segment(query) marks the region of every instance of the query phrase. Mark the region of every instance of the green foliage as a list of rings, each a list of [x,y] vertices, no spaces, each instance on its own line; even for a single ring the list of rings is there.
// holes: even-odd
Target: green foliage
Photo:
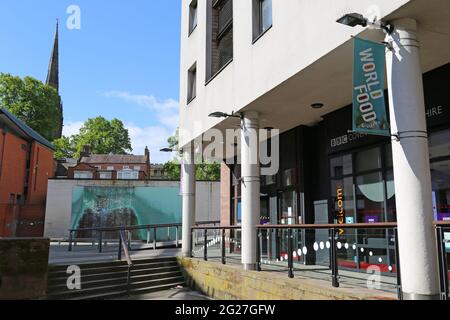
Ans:
[[[196,165],[196,179],[206,181],[215,181],[220,180],[220,163],[203,163]],[[181,170],[179,158],[183,155],[178,151],[176,158],[168,162],[163,166],[168,175],[169,179],[174,180],[179,180],[181,175]],[[178,150],[178,134],[179,131],[177,127],[176,133],[172,136],[168,138],[168,143],[170,148],[174,150]]]
[[[53,145],[54,145],[56,150],[55,151],[54,156],[56,159],[65,158],[73,158],[76,152],[75,147],[73,144],[73,140],[69,137],[64,136],[60,138],[53,141]]]
[[[164,164],[164,170],[166,171],[167,175],[170,180],[180,180],[181,174],[181,168],[179,163],[178,162],[178,161],[173,160]]]
[[[79,133],[70,137],[64,137],[53,142],[57,150],[55,154],[58,157],[69,157],[78,158],[84,146],[89,144],[92,154],[126,154],[132,151],[131,143],[128,131],[120,120],[116,119],[110,121],[100,116],[99,117],[88,119],[81,128]]]
[[[39,133],[45,138],[50,141],[54,138],[59,128],[59,124],[61,116],[60,111],[60,99],[56,89],[50,86],[46,85],[40,81],[30,77],[21,78],[6,74],[0,73],[0,106],[5,108],[24,122],[30,127]]]

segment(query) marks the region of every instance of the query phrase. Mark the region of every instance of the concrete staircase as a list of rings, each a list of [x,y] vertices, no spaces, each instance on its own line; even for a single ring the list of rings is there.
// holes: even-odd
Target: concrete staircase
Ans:
[[[69,290],[67,287],[67,281],[70,274],[66,274],[68,265],[59,265],[49,266],[48,277],[47,300],[103,300],[128,297],[127,286],[127,281],[128,267],[125,261],[115,261],[113,262],[96,263],[82,264],[78,265],[81,270],[81,290]],[[185,282],[176,258],[169,257],[140,260],[133,260],[133,265],[131,273],[129,293],[131,296],[166,290],[181,285]]]

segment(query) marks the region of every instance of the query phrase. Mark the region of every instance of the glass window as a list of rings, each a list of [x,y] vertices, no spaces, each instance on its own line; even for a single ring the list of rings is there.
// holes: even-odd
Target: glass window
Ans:
[[[196,63],[189,69],[188,74],[188,84],[187,101],[188,103],[193,100],[196,96]]]
[[[110,172],[101,172],[99,178],[100,176],[100,179],[108,180],[112,179],[112,173]]]
[[[74,174],[74,179],[92,179],[93,177],[93,173],[89,171],[75,171]]]
[[[198,4],[197,0],[193,0],[190,5],[189,10],[189,35],[191,34],[196,27],[197,26],[198,18],[198,12],[197,7],[198,9]]]
[[[376,169],[380,169],[382,165],[381,162],[380,148],[374,148],[369,150],[358,152],[356,155],[355,171],[360,172],[368,171]]]
[[[450,221],[450,160],[444,160],[446,161],[432,162],[431,165],[432,186],[433,206],[434,218],[438,221]]]
[[[332,221],[341,224],[352,223],[356,223],[354,208],[354,201],[353,178],[348,176],[347,178],[336,180],[332,180],[331,185],[333,211]]]
[[[390,222],[395,222],[396,220],[396,211],[395,194],[394,177],[393,172],[394,171],[390,170],[386,172],[386,183],[387,205],[386,211],[387,217],[387,221]]]
[[[385,147],[385,166],[388,168],[392,168],[393,166],[392,152],[392,148],[391,144],[386,144]]]
[[[443,130],[445,131],[441,131],[431,134],[429,137],[429,144],[430,158],[433,159],[441,157],[445,157],[450,156],[450,130]]]
[[[253,0],[253,39],[255,40],[262,34],[272,26],[272,0]]]
[[[134,166],[134,170],[137,171],[141,171],[141,166]]]
[[[358,222],[365,223],[371,223],[384,222],[384,183],[381,172],[378,172],[356,177],[356,190],[358,217]]]
[[[341,156],[331,159],[330,168],[331,166],[331,171],[330,173],[332,178],[337,178],[348,175],[352,174],[352,156],[353,155],[349,154],[347,155]]]
[[[282,185],[285,187],[292,186],[296,184],[296,169],[294,168],[292,169],[288,169],[283,171],[282,174]]]

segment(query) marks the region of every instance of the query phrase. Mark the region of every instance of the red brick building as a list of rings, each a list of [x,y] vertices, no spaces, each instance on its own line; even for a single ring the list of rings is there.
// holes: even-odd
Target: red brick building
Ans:
[[[82,154],[78,165],[68,169],[68,179],[82,179],[105,180],[150,180],[150,154],[148,148],[145,149],[144,155],[91,155],[87,146],[86,147]]]
[[[55,163],[53,159],[54,149],[53,145],[6,110],[0,108],[0,236],[6,237],[15,236],[42,236],[45,216],[45,207],[48,179],[53,177],[55,169]]]

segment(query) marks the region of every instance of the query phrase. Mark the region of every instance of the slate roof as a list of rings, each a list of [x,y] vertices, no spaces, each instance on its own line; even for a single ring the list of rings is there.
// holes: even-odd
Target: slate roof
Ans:
[[[0,116],[4,116],[18,128],[23,134],[25,136],[30,140],[35,141],[55,151],[55,147],[50,142],[19,119],[11,113],[5,109],[4,108],[0,108]]]
[[[82,157],[80,162],[88,164],[147,164],[147,157],[144,155],[92,155],[88,157]]]

